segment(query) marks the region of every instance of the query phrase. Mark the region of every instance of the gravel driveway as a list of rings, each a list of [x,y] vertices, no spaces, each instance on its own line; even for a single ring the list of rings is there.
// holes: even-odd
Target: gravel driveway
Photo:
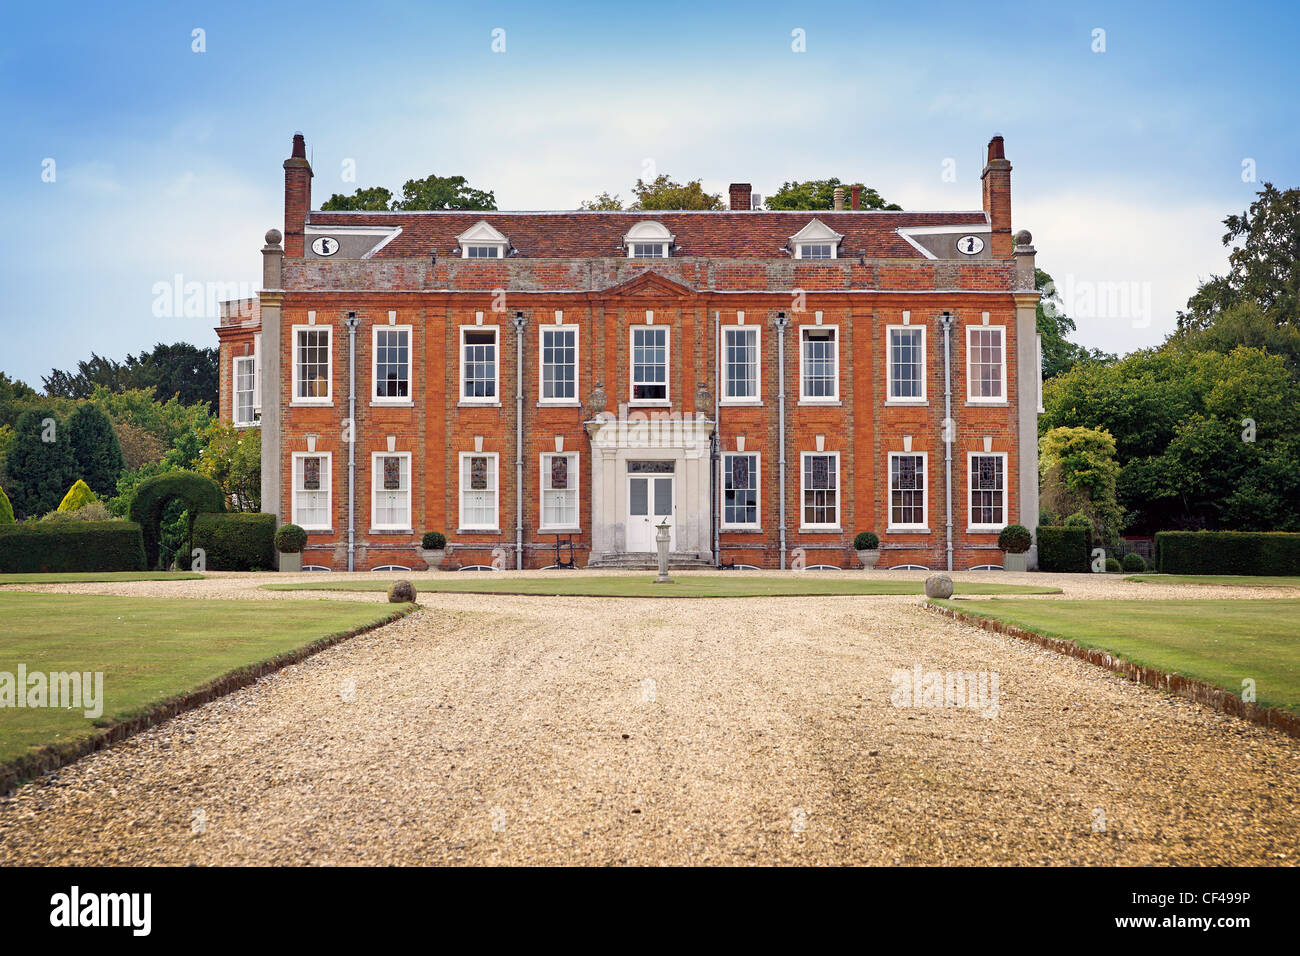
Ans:
[[[1134,684],[1093,666],[933,615],[911,596],[678,601],[425,594],[421,611],[83,760],[0,801],[0,863],[175,864],[529,863],[578,864],[846,863],[907,864],[1294,864],[1300,842],[1300,742]],[[997,674],[997,716],[967,707],[894,707],[892,675],[918,665],[928,671]],[[117,585],[122,594],[182,586]],[[187,591],[218,591],[214,582],[193,582]]]

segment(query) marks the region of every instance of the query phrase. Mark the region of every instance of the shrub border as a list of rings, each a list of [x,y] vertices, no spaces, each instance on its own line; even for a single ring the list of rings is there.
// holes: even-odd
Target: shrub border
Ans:
[[[1293,737],[1300,738],[1300,716],[1283,709],[1244,701],[1237,695],[1206,681],[1139,665],[1099,648],[1087,648],[1067,639],[1052,637],[995,619],[927,602],[925,607],[933,613],[995,633],[1033,643],[1062,655],[1079,659],[1122,675],[1131,681],[1149,686],[1209,707],[1214,710],[1276,730]]]
[[[0,764],[0,797],[7,796],[23,784],[41,775],[55,771],[97,751],[105,750],[121,740],[164,723],[172,718],[255,683],[263,677],[296,663],[344,641],[402,619],[417,609],[419,605],[414,604],[395,609],[379,620],[353,629],[328,635],[297,648],[282,653],[266,661],[237,668],[191,691],[172,696],[149,707],[140,714],[95,730],[91,735],[59,745],[45,745],[7,763]]]

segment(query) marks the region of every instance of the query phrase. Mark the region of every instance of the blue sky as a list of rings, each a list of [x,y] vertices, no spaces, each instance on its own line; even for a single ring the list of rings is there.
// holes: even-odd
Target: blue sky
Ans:
[[[0,108],[9,143],[0,160],[9,195],[0,213],[0,280],[6,295],[0,369],[39,387],[41,375],[97,352],[117,358],[165,340],[214,345],[216,316],[156,316],[159,283],[257,283],[262,234],[282,222],[282,163],[295,129],[305,133],[316,171],[312,204],[361,184],[399,188],[406,178],[458,174],[496,193],[501,208],[568,208],[604,190],[623,193],[650,168],[724,192],[730,181],[746,181],[766,195],[786,180],[829,177],[865,181],[908,209],[977,209],[983,144],[1002,132],[1013,166],[1013,226],[1033,230],[1040,262],[1067,292],[1083,343],[1119,352],[1160,342],[1198,281],[1225,268],[1221,218],[1245,208],[1261,182],[1300,186],[1300,133],[1293,60],[1300,10],[1295,4],[740,4],[658,3],[628,7],[558,1],[551,4],[314,3],[309,4],[176,3],[13,7],[0,40]],[[505,52],[492,52],[492,31],[505,30]],[[192,52],[194,29],[204,30],[206,52]],[[794,30],[804,30],[806,52],[792,51]],[[355,162],[356,183],[340,178],[346,160]],[[1248,159],[1259,182],[1242,181]],[[55,181],[42,181],[51,158]]]

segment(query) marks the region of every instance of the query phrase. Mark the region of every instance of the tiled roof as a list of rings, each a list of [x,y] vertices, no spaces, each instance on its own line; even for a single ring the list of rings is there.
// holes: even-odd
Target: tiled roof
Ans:
[[[485,212],[479,211],[379,213],[371,212],[311,212],[307,221],[312,227],[345,226],[400,226],[403,232],[376,252],[373,258],[415,258],[451,254],[458,235],[482,219],[506,236],[519,256],[530,258],[618,257],[625,254],[621,240],[633,224],[647,220],[659,221],[676,237],[673,255],[727,258],[781,258],[789,239],[815,218],[844,236],[840,256],[919,259],[923,254],[895,231],[900,227],[985,225],[989,220],[983,210],[947,212],[811,211],[787,212],[653,212]]]

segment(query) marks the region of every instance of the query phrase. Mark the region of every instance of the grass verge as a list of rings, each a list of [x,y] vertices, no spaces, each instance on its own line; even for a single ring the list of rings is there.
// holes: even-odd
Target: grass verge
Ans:
[[[511,595],[643,598],[725,598],[842,595],[915,595],[925,593],[922,580],[868,578],[849,580],[800,575],[784,577],[755,577],[676,574],[673,584],[653,584],[653,578],[618,575],[582,575],[539,578],[510,578],[472,577],[446,574],[435,577],[409,577],[418,592],[459,593],[481,593]],[[386,591],[392,580],[351,580],[263,584],[266,590]],[[955,593],[972,595],[1009,594],[1058,594],[1063,592],[1053,587],[956,582]]]
[[[178,581],[202,579],[205,575],[195,572],[139,571],[122,571],[120,572],[60,572],[38,573],[0,573],[0,585],[13,584],[81,583],[140,581]]]
[[[112,596],[0,592],[0,704],[0,794],[21,777],[39,773],[234,689],[346,637],[409,613],[415,606],[323,601],[255,601],[135,598]],[[84,708],[18,706],[3,697],[5,674],[12,694],[20,663],[28,674],[58,672],[103,673],[102,715],[87,718]]]
[[[933,602],[964,614],[988,618],[1051,637],[1067,640],[1081,647],[1101,649],[1137,665],[1206,682],[1240,698],[1245,680],[1253,680],[1258,703],[1300,715],[1300,599],[1156,601],[1077,601],[1025,602],[994,599],[980,602]]]
[[[1139,574],[1126,577],[1126,581],[1144,583],[1233,586],[1240,587],[1275,588],[1291,587],[1300,589],[1300,576],[1267,576],[1221,575]]]

